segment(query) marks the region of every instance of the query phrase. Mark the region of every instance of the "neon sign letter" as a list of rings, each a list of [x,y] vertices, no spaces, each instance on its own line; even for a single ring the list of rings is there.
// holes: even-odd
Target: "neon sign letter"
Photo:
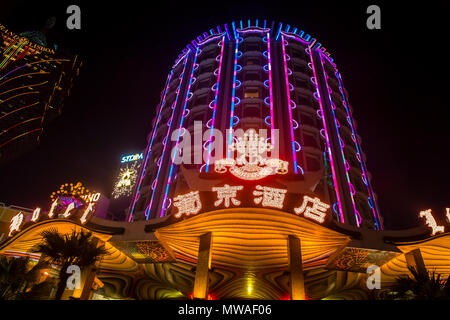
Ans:
[[[178,196],[174,198],[174,206],[178,208],[178,212],[174,215],[176,219],[177,218],[181,217],[181,215],[186,214],[184,215],[196,214],[201,210],[202,206],[199,195],[199,191],[192,191],[192,192],[182,195],[178,195]]]
[[[426,210],[422,211],[419,213],[419,217],[425,217],[426,221],[425,223],[432,229],[432,235],[434,235],[438,232],[444,232],[444,226],[438,226],[436,222],[436,221],[431,213],[431,209]]]

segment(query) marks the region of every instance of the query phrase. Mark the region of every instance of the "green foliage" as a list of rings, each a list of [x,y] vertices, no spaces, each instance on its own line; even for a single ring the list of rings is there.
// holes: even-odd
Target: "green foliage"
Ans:
[[[58,289],[55,298],[56,300],[60,299],[65,289],[67,280],[70,276],[67,272],[67,268],[71,265],[76,265],[82,269],[90,266],[96,263],[107,251],[103,245],[97,246],[97,239],[93,237],[91,232],[87,232],[83,230],[80,232],[73,230],[71,234],[60,234],[56,229],[50,229],[41,232],[42,242],[37,245],[33,248],[33,252],[41,253],[46,261],[55,264],[61,265],[59,276]]]
[[[55,228],[41,232],[42,242],[34,247],[33,252],[44,254],[44,258],[53,263],[63,265],[78,265],[80,268],[92,265],[100,259],[107,251],[104,246],[97,246],[97,243],[93,237],[91,232],[87,232],[83,230],[80,232],[73,230],[71,234],[62,235]]]
[[[38,283],[41,278],[43,270],[49,267],[48,262],[39,262],[33,266],[31,264],[29,258],[8,258],[4,256],[0,256],[0,300],[17,300],[37,298],[42,297],[45,291],[49,289],[49,282],[44,282]]]
[[[441,275],[434,272],[436,271],[423,273],[419,272],[413,267],[408,267],[413,277],[407,276],[398,277],[394,286],[391,287],[390,290],[384,293],[382,299],[406,300],[450,300],[450,277],[445,280],[441,280]]]

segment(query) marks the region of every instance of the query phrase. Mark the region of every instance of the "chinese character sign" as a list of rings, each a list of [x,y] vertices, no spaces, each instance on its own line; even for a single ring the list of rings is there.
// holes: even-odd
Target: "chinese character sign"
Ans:
[[[178,196],[174,198],[174,203],[173,203],[176,208],[178,208],[178,212],[174,214],[177,219],[178,218],[182,216],[184,214],[185,215],[196,214],[201,210],[202,206],[200,198],[199,193],[198,191],[194,191],[187,194],[182,195],[178,195]]]
[[[288,193],[287,189],[258,185],[251,187],[245,187],[241,185],[233,185],[225,184],[222,186],[211,187],[211,192],[205,191],[192,191],[185,194],[177,195],[173,200],[174,210],[178,210],[174,214],[175,219],[184,215],[186,216],[198,214],[202,209],[205,211],[213,211],[219,208],[245,207],[266,208],[273,208],[282,210],[286,212],[291,212],[319,223],[324,223],[327,213],[331,206],[323,202],[317,197],[311,197],[303,194],[300,198],[297,194]],[[199,197],[202,193],[202,198]]]
[[[261,203],[263,207],[273,207],[281,209],[283,208],[283,203],[287,190],[283,189],[274,188],[257,185],[255,191],[253,191],[253,196],[259,196],[254,198],[254,203],[259,204]]]
[[[11,236],[12,233],[16,231],[19,231],[24,219],[24,216],[22,212],[20,212],[14,216],[11,220],[10,225],[10,231],[8,236]]]
[[[237,199],[236,200],[237,195],[237,191],[243,189],[243,186],[230,186],[226,184],[222,187],[215,187],[211,190],[217,192],[217,196],[218,200],[215,201],[214,204],[216,207],[223,203],[227,209],[230,205],[230,200],[233,205],[238,206],[242,203]]]
[[[326,215],[326,211],[330,208],[330,206],[320,201],[318,197],[312,198],[308,196],[303,196],[303,202],[300,207],[293,209],[297,215],[302,214],[306,217],[310,218],[318,222],[323,223]]]

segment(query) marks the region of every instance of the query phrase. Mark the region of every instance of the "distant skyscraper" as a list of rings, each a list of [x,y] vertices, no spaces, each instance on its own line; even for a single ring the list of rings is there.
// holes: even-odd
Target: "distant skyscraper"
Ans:
[[[43,32],[26,32],[21,35],[17,35],[0,25],[1,42],[0,47],[0,165],[14,159],[30,150],[37,145],[46,124],[53,120],[61,114],[64,99],[69,95],[72,84],[72,79],[78,74],[81,63],[78,56],[70,57],[64,56],[50,48],[42,45],[47,43]],[[50,20],[47,27],[51,27]]]
[[[265,183],[281,186],[289,193],[301,193],[320,198],[330,204],[330,213],[335,221],[359,227],[363,224],[371,229],[382,230],[382,224],[361,148],[361,140],[356,131],[356,126],[340,72],[330,56],[317,40],[295,28],[271,25],[261,22],[251,26],[241,21],[239,25],[225,25],[224,29],[218,28],[200,36],[182,52],[169,74],[148,141],[148,147],[144,155],[144,166],[138,179],[136,193],[130,209],[129,220],[151,219],[165,216],[177,211],[172,204],[175,197],[190,190],[211,191],[220,180],[230,184],[237,178],[246,183],[260,184],[259,179]],[[274,147],[279,151],[280,159],[287,163],[287,174],[265,177],[249,171],[238,174],[218,175],[217,164],[212,161],[211,138],[202,141],[204,150],[208,155],[201,164],[174,164],[171,150],[177,147],[185,131],[177,134],[175,130],[187,130],[194,136],[194,121],[202,121],[204,130],[217,129],[224,133],[228,130],[267,129],[271,140],[274,132],[278,129],[278,142],[273,138]],[[222,152],[226,159],[231,144],[230,139]]]

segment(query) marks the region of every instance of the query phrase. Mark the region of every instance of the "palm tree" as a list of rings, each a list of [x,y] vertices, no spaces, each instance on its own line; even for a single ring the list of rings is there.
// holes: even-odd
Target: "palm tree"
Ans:
[[[49,282],[47,281],[40,282],[42,275],[44,269],[48,268],[48,263],[41,261],[30,268],[30,258],[8,258],[4,256],[0,256],[0,300],[11,300],[41,298],[43,293],[49,288]]]
[[[93,237],[91,232],[87,232],[83,230],[80,232],[73,230],[71,234],[60,234],[56,229],[48,229],[39,234],[43,237],[42,242],[33,248],[33,252],[41,253],[45,259],[51,263],[61,265],[55,300],[60,300],[65,290],[67,281],[70,276],[67,272],[67,268],[72,265],[76,265],[82,269],[90,266],[96,263],[107,251],[103,245],[97,246],[97,239]]]
[[[427,271],[424,273],[418,272],[413,266],[407,266],[413,277],[407,276],[398,277],[395,284],[383,295],[385,299],[406,300],[450,300],[450,276],[445,280],[441,280],[441,275],[434,272],[436,271],[431,272]]]

